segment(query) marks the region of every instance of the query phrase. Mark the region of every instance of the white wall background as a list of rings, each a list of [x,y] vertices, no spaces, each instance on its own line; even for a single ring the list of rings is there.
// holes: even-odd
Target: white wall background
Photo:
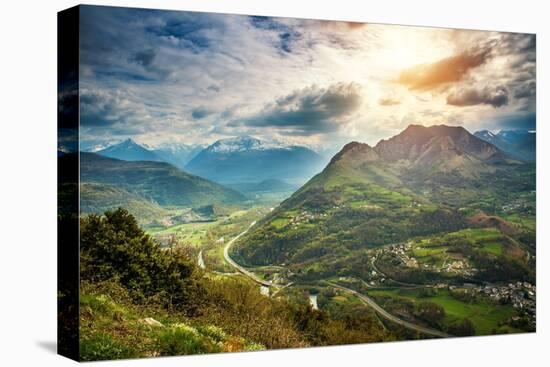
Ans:
[[[77,3],[70,1],[12,1],[3,2],[0,18],[0,86],[1,90],[0,133],[0,366],[64,366],[74,363],[55,354],[56,324],[56,12]],[[393,343],[280,351],[108,362],[102,365],[156,366],[160,363],[167,366],[339,366],[346,364],[370,365],[475,366],[486,365],[501,366],[541,365],[547,355],[550,327],[548,252],[549,226],[549,176],[545,169],[545,157],[550,157],[549,146],[541,143],[550,136],[547,125],[549,90],[550,79],[546,69],[550,66],[548,12],[543,1],[526,0],[510,2],[499,1],[383,0],[376,1],[236,0],[131,0],[119,1],[87,1],[88,4],[97,4],[253,14],[416,25],[485,29],[537,33],[538,69],[537,95],[538,105],[539,172],[538,177],[538,333],[528,335],[467,338],[449,340]]]

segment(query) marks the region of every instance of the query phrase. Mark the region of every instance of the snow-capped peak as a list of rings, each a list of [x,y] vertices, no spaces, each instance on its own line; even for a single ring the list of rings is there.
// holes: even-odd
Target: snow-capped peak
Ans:
[[[256,150],[281,149],[288,149],[289,146],[281,142],[274,140],[269,141],[256,138],[249,136],[240,136],[218,140],[206,149],[212,152],[226,153]]]

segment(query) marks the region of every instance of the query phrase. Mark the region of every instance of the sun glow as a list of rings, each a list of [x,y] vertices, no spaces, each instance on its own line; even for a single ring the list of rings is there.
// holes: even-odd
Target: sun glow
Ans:
[[[452,54],[453,50],[451,43],[441,43],[441,30],[438,30],[439,42],[434,42],[434,30],[427,28],[404,27],[402,26],[377,26],[381,28],[379,32],[380,37],[378,42],[380,47],[372,54],[372,61],[379,67],[392,72],[420,64],[429,63]]]

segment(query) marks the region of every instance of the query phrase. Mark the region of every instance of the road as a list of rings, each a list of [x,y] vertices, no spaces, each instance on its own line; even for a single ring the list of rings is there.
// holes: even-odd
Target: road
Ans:
[[[426,334],[438,337],[449,337],[452,336],[441,331],[414,324],[401,319],[391,314],[385,310],[369,297],[351,289],[331,283],[328,284],[333,287],[350,293],[358,297],[363,302],[375,310],[381,316],[391,321],[413,330]],[[229,249],[237,240],[248,232],[248,230],[257,222],[252,222],[248,228],[228,242],[224,248],[224,257],[227,262],[239,272],[246,276],[258,284],[269,287],[278,287],[274,284],[272,282],[261,279],[253,273],[247,270],[235,262],[229,255]],[[277,290],[272,296],[273,296],[279,292]],[[293,283],[285,285],[289,286]]]
[[[248,231],[256,222],[254,220],[247,229],[235,237],[231,240],[225,245],[223,254],[226,261],[228,263],[238,271],[252,280],[257,283],[269,287],[276,287],[273,283],[269,281],[263,280],[253,273],[247,270],[235,262],[229,255],[229,249],[241,236],[245,235]]]
[[[385,318],[391,321],[413,330],[430,335],[438,337],[451,337],[452,335],[445,333],[441,331],[425,327],[414,324],[401,319],[389,313],[380,306],[373,300],[371,298],[356,291],[342,286],[331,283],[328,283],[333,287],[345,291],[354,295],[358,297],[359,299],[372,308],[380,315]]]
[[[291,286],[295,283],[293,282],[291,282],[287,284],[278,289],[273,293],[272,292],[271,296],[273,299],[278,293]]]
[[[396,280],[390,277],[379,269],[375,264],[378,259],[378,252],[375,257],[372,258],[371,264],[374,270],[383,275],[386,279],[391,281],[397,284],[408,287],[423,287],[426,285],[411,283],[407,283]]]
[[[204,260],[202,255],[202,251],[201,249],[198,255],[198,262],[197,260],[198,265],[201,269],[205,269],[206,268],[205,265]]]

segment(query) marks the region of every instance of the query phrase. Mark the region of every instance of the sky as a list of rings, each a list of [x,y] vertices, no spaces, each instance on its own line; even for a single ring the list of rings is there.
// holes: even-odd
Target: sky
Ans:
[[[81,138],[83,142],[98,144],[129,138],[153,146],[168,144],[208,144],[222,138],[246,135],[327,149],[353,140],[374,144],[381,139],[393,136],[411,124],[431,125],[436,124],[461,125],[472,132],[483,129],[535,129],[536,52],[535,35],[421,27],[172,11],[83,6],[81,10],[79,79]]]

